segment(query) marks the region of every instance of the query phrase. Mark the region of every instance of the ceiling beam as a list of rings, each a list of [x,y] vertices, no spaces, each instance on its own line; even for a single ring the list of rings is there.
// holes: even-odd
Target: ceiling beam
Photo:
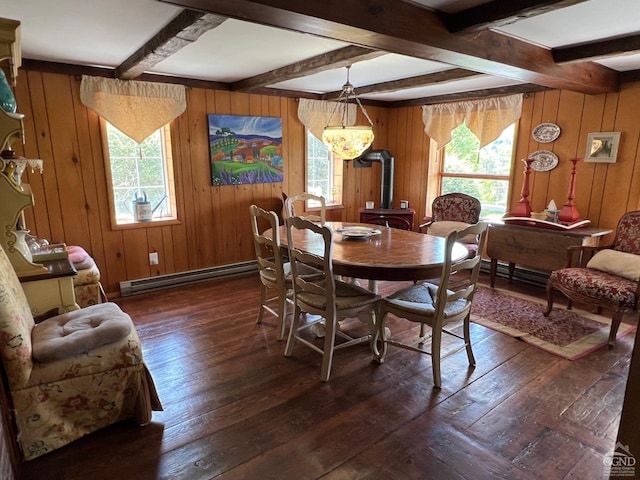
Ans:
[[[228,18],[220,16],[186,9],[179,14],[117,68],[115,72],[116,78],[124,80],[130,80],[138,77],[160,62],[166,59],[181,49],[197,40],[201,35],[223,23]]]
[[[618,73],[597,63],[587,63],[560,65],[555,63],[550,50],[492,31],[484,31],[471,35],[461,36],[450,33],[436,13],[418,5],[400,0],[326,0],[322,2],[291,0],[160,0],[165,2],[252,22],[333,39],[375,49],[452,65],[465,69],[557,89],[565,89],[588,94],[608,93],[618,90]]]
[[[518,85],[498,87],[469,91],[423,97],[418,99],[402,100],[392,102],[388,102],[384,105],[389,108],[409,107],[444,103],[478,99],[483,98],[508,95],[521,93],[525,94],[548,90],[546,87],[530,84],[522,84]]]
[[[405,100],[391,101],[381,101],[369,99],[361,99],[362,104],[389,108],[403,107],[463,100],[516,93],[526,93],[546,90],[547,88],[531,84],[521,84],[517,85],[462,92]],[[52,62],[23,58],[22,70],[26,70],[69,75],[75,76],[79,82],[82,75],[98,76],[108,78],[114,78],[114,69],[84,66]],[[140,79],[146,81],[181,84],[187,87],[196,88],[212,89],[226,91],[230,90],[229,84],[225,83],[164,75],[143,74]],[[271,88],[263,88],[253,93],[278,96],[286,98],[306,98],[322,100],[323,95],[289,90],[282,90]],[[621,83],[635,82],[640,81],[640,70],[620,72]]]
[[[552,54],[554,59],[557,63],[580,62],[594,60],[600,58],[614,56],[636,51],[640,51],[640,35],[639,34],[615,38],[594,42],[552,49]]]
[[[432,73],[391,81],[355,87],[355,93],[359,96],[372,93],[384,93],[413,88],[418,88],[462,79],[472,77],[485,76],[481,74],[471,71],[457,68],[440,72]],[[323,95],[322,100],[334,100],[338,98],[341,92],[341,91],[330,92]]]
[[[441,14],[441,18],[451,33],[463,33],[472,32],[494,28],[510,24],[522,19],[530,18],[580,3],[587,0],[495,0],[452,14]]]
[[[239,81],[231,83],[231,89],[238,91],[249,91],[269,85],[273,85],[281,82],[314,74],[331,69],[335,69],[345,67],[361,61],[373,59],[386,54],[386,52],[355,46],[350,46],[315,56],[296,63],[249,78]]]

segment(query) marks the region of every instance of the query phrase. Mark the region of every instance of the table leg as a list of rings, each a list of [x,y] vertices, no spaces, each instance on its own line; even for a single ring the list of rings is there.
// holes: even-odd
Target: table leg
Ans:
[[[508,277],[509,283],[512,283],[516,265],[515,263],[510,262],[508,268]]]
[[[494,286],[497,269],[497,264],[498,260],[493,258],[492,258],[490,262],[490,285],[493,289]]]

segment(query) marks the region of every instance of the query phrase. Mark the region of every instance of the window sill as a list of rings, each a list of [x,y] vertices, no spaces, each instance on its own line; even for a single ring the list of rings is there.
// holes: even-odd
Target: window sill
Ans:
[[[179,225],[183,222],[176,218],[170,218],[168,219],[152,219],[151,221],[116,224],[112,222],[112,230],[125,230],[145,228],[154,227],[164,226]]]

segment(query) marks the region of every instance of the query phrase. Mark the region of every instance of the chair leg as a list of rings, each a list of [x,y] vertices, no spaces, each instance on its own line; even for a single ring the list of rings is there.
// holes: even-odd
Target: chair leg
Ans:
[[[385,322],[388,312],[379,312],[376,319],[377,325],[376,331],[371,340],[371,349],[375,359],[378,363],[383,364],[387,349],[387,345],[385,335]]]
[[[608,347],[611,349],[615,347],[616,341],[617,332],[621,323],[623,316],[623,312],[617,312],[613,315],[612,322],[610,332],[608,340]]]
[[[263,283],[261,286],[261,301],[257,320],[256,321],[257,324],[261,324],[263,320],[264,311],[264,307],[267,301],[267,288]]]
[[[301,312],[297,305],[294,309],[293,316],[290,329],[286,346],[284,356],[287,357],[291,356],[293,348],[298,332],[300,322]]]
[[[475,358],[472,349],[470,333],[470,314],[464,319],[463,326],[463,333],[467,355],[470,366],[475,366],[476,364]]]
[[[278,296],[278,311],[279,315],[278,322],[278,327],[277,325],[278,331],[277,340],[281,342],[284,338],[286,326],[287,304],[287,299],[286,294]]]
[[[545,317],[549,316],[550,312],[552,311],[554,300],[554,289],[552,284],[547,282],[546,289],[547,305],[547,309],[542,313]]]
[[[336,327],[337,321],[335,317],[333,319],[325,318],[325,331],[324,348],[321,372],[321,380],[325,382],[329,380],[335,344],[336,331],[337,325]]]
[[[441,351],[442,327],[441,325],[439,326],[434,325],[432,328],[432,335],[431,348],[432,364],[433,378],[434,388],[441,388],[441,371],[440,367]]]

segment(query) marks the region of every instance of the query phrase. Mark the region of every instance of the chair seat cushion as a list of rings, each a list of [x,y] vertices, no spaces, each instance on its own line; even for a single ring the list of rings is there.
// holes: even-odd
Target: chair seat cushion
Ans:
[[[79,263],[85,260],[89,256],[87,252],[83,248],[79,246],[69,245],[67,248],[68,255],[71,262],[75,264]]]
[[[129,335],[133,327],[132,319],[114,303],[108,302],[77,310],[50,318],[36,325],[32,332],[33,357],[36,361],[45,363],[72,357],[96,348],[119,340]]]
[[[427,317],[433,317],[435,314],[435,303],[439,286],[429,283],[422,283],[398,291],[383,300],[392,305],[397,309],[406,311],[412,313],[420,313]],[[459,299],[454,301],[449,302],[445,305],[444,314],[445,318],[459,314],[467,308],[469,303],[466,299]]]
[[[579,268],[575,267],[556,270],[551,273],[549,280],[552,284],[575,292],[583,296],[621,308],[634,308],[636,301],[636,294],[637,283],[619,276],[598,270],[587,268]]]
[[[468,223],[456,221],[437,221],[430,224],[428,228],[428,234],[441,237],[447,237],[451,232],[463,230],[471,225]],[[469,244],[477,243],[477,237],[474,235],[468,235],[460,240],[462,243]]]
[[[343,310],[362,307],[375,304],[381,297],[368,290],[356,285],[340,281],[335,281],[336,291],[336,310]],[[319,309],[326,309],[326,298],[324,294],[316,294],[306,291],[299,292],[297,297],[300,301]],[[316,283],[319,285],[324,285],[324,280]]]
[[[303,264],[298,267],[301,271],[299,276],[303,278],[311,278],[322,274],[317,270]],[[277,279],[277,274],[275,270],[271,268],[267,268],[260,271],[260,275],[262,279],[270,283],[276,283]],[[287,283],[291,283],[291,267],[290,262],[285,262],[283,265],[284,276]]]

